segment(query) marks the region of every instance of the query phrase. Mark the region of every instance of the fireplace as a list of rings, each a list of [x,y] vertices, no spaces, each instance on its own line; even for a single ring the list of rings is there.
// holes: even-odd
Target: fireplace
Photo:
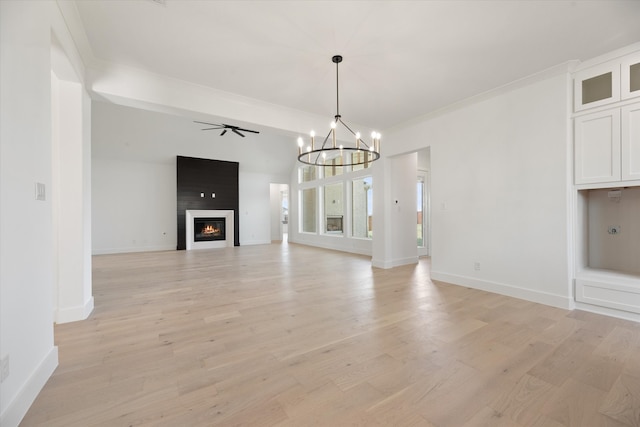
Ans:
[[[326,233],[343,233],[343,215],[327,215],[326,218]]]
[[[234,247],[235,223],[233,210],[185,210],[185,226],[186,250]],[[204,225],[204,233],[202,232]]]
[[[225,226],[225,218],[223,217],[214,218],[200,217],[196,217],[194,220],[193,234],[194,232],[194,242],[224,240],[226,239]]]

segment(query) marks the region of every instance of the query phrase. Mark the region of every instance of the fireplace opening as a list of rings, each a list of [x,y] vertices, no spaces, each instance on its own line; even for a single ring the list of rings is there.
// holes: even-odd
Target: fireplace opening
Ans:
[[[194,218],[194,242],[203,241],[209,241],[226,240],[225,225],[225,218]]]

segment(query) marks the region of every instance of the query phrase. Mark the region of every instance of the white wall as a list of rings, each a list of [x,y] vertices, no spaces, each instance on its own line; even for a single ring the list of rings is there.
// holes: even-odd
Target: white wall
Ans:
[[[373,240],[372,263],[374,267],[388,268],[417,262],[416,219],[416,205],[417,153],[393,156],[377,162],[374,176],[373,205]]]
[[[239,173],[239,204],[240,214],[239,218],[240,226],[240,245],[265,244],[271,244],[271,216],[270,189],[271,177],[263,174],[247,173]]]
[[[426,146],[431,146],[432,212],[432,278],[440,280],[470,286],[563,307],[573,306],[570,285],[568,224],[569,220],[569,80],[565,73],[501,92],[494,97],[463,105],[446,112],[385,132],[385,153],[392,154],[414,151]],[[480,270],[475,269],[475,263],[480,263]]]
[[[92,216],[92,237],[94,254],[164,250],[176,249],[177,240],[176,187],[176,170],[175,159],[167,164],[115,159],[103,159],[94,157],[92,166],[93,170],[92,189],[93,197]]]
[[[52,193],[52,164],[51,51],[53,32],[73,65],[83,75],[82,64],[55,2],[2,2],[0,4],[0,177],[0,270],[0,358],[9,357],[10,374],[0,386],[0,425],[10,427],[17,425],[57,365],[57,351],[53,338],[53,313],[54,253]],[[36,182],[45,184],[47,193],[45,201],[36,201],[34,195]]]
[[[416,185],[417,177],[417,152],[391,158],[391,187],[390,200],[386,199],[386,203],[391,205],[390,224],[394,225],[391,239],[392,256],[389,261],[394,265],[403,265],[417,262],[417,233],[416,229],[417,205]]]
[[[621,189],[621,197],[617,199],[608,197],[609,189],[589,190],[587,202],[588,216],[588,247],[589,267],[593,268],[614,270],[625,273],[640,274],[640,225],[638,218],[640,211],[640,187],[635,187]],[[620,226],[620,233],[613,235],[608,232],[608,226]]]
[[[53,144],[52,193],[55,250],[54,304],[54,318],[57,324],[86,319],[93,309],[91,273],[91,259],[85,254],[90,254],[91,231],[90,222],[90,178],[90,100],[79,81],[60,80],[56,77],[54,68],[51,81],[52,89],[53,130],[52,135]]]
[[[240,245],[270,243],[270,183],[286,183],[294,157],[289,152],[294,152],[294,144],[286,138],[261,134],[241,138],[231,133],[221,137],[218,132],[202,131],[202,125],[194,124],[192,119],[95,101],[92,110],[92,142],[93,254],[176,249],[177,244],[176,227],[176,155],[239,162],[239,209]]]

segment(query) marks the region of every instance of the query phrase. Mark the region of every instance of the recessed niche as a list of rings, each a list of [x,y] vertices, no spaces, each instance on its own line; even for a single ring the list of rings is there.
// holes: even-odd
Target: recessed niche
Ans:
[[[578,269],[593,269],[640,276],[640,187],[627,187],[625,188],[614,188],[583,190],[578,192],[578,208],[580,229],[578,231]]]

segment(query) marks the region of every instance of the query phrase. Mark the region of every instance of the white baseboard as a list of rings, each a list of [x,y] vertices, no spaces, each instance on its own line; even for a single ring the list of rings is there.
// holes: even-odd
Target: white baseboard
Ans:
[[[343,243],[337,244],[333,242],[337,238],[332,237],[313,240],[309,240],[303,239],[295,240],[290,237],[288,243],[298,244],[308,246],[315,247],[343,252],[350,253],[367,256],[371,256],[371,250],[367,248],[360,248],[353,245],[349,246],[345,246]]]
[[[176,250],[177,245],[173,244],[173,245],[150,246],[140,247],[132,247],[112,248],[92,249],[92,255],[100,255],[113,254],[124,253],[147,252],[167,251]]]
[[[384,260],[372,259],[372,266],[378,268],[387,269],[401,266],[406,265],[415,264],[419,261],[417,256],[414,256],[405,258],[392,260]]]
[[[558,295],[522,288],[500,283],[481,280],[465,276],[454,275],[442,272],[432,271],[431,278],[435,280],[476,289],[508,296],[533,302],[569,310],[574,309],[574,302],[571,297]]]
[[[250,240],[248,241],[240,241],[240,246],[259,245],[270,244],[273,242],[270,240]]]
[[[0,416],[0,426],[7,427],[17,427],[58,365],[58,349],[55,345],[37,367],[34,372],[27,380],[13,397],[9,397],[11,401]],[[8,397],[4,396],[3,399]]]
[[[84,305],[66,308],[58,308],[56,313],[55,322],[58,324],[67,323],[86,319],[90,315],[93,310],[94,306],[94,299],[92,295],[87,301]]]

